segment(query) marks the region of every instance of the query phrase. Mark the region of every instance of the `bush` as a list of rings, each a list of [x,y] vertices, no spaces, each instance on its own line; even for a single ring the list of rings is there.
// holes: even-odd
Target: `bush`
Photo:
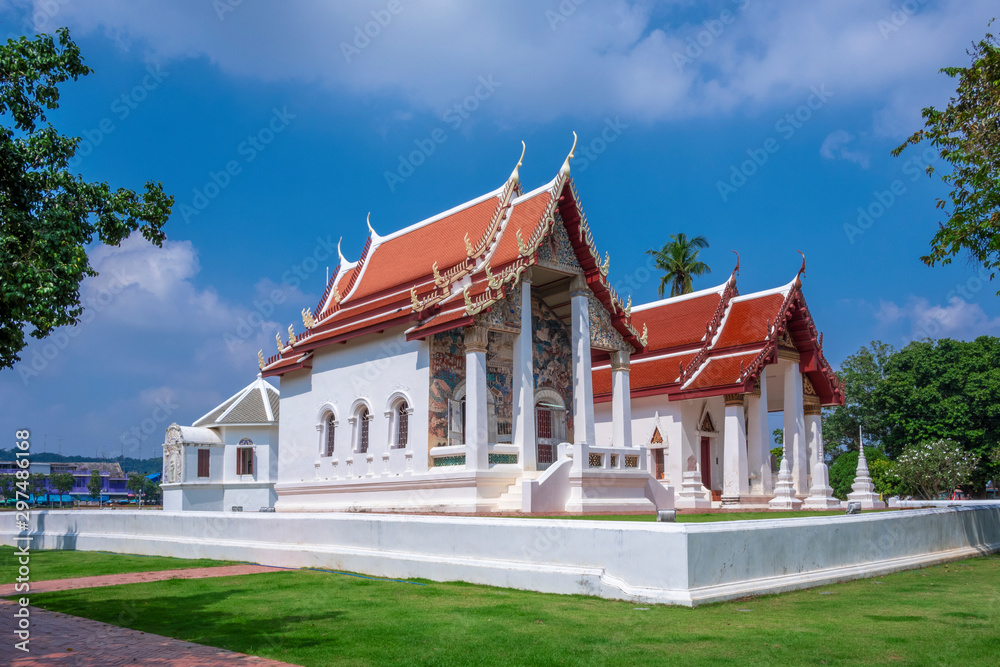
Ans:
[[[935,499],[943,492],[948,492],[968,482],[976,468],[978,458],[975,453],[967,452],[959,443],[949,440],[936,440],[906,446],[895,462],[895,473],[902,488],[925,499]]]

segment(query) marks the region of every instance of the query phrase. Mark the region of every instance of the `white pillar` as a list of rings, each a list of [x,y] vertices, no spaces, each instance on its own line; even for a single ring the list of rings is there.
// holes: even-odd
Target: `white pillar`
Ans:
[[[629,361],[630,355],[628,351],[616,351],[611,354],[612,387],[612,442],[614,446],[632,448],[632,431],[630,403]]]
[[[473,326],[465,328],[466,373],[466,418],[465,433],[466,455],[466,470],[488,470],[488,414],[486,362],[487,332],[485,328],[478,326]]]
[[[533,471],[537,469],[537,448],[534,412],[533,337],[531,314],[531,276],[529,268],[522,276],[520,302],[521,308],[520,333],[515,336],[513,354],[513,444],[520,446],[521,465],[524,470]]]
[[[771,473],[770,452],[770,435],[768,429],[767,390],[766,374],[762,370],[758,388],[748,395],[748,437],[749,441],[748,462],[749,473],[756,476],[751,485],[751,494],[768,496],[773,493],[773,485]]]
[[[725,402],[723,473],[723,490],[722,501],[724,505],[737,504],[742,496],[749,495],[747,453],[743,394],[726,394]]]
[[[806,452],[802,378],[797,360],[786,362],[784,377],[784,403],[783,407],[784,427],[783,437],[790,464],[793,488],[798,495],[808,495],[808,468]]]
[[[576,275],[571,285],[571,314],[573,387],[574,444],[595,445],[595,439],[591,362],[589,307],[589,289],[582,275]]]

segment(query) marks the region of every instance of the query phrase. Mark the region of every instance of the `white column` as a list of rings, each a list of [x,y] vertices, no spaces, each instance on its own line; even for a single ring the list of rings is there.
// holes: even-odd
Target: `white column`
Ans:
[[[465,328],[466,373],[466,418],[465,433],[466,455],[466,470],[488,470],[488,415],[486,362],[487,332],[484,327],[472,326]]]
[[[596,440],[594,423],[591,360],[589,310],[589,289],[582,274],[573,279],[570,292],[571,298],[571,314],[573,387],[574,444],[594,445]]]
[[[533,335],[531,315],[531,276],[529,268],[522,276],[520,302],[521,308],[520,333],[515,336],[513,354],[513,444],[520,447],[521,466],[524,470],[535,471],[537,466],[537,446],[535,430],[534,407],[533,352]]]
[[[808,466],[806,452],[802,378],[797,361],[787,361],[784,374],[784,403],[783,407],[784,429],[783,437],[790,465],[793,487],[797,495],[808,495]]]
[[[748,468],[750,473],[755,475],[756,479],[751,484],[751,494],[768,496],[773,493],[773,484],[771,474],[767,403],[766,375],[762,370],[759,385],[759,389],[755,389],[748,397],[748,438],[749,442],[748,453]]]
[[[742,496],[749,495],[746,437],[744,414],[744,402],[742,394],[731,394],[725,396],[724,446],[723,463],[723,491],[722,500],[723,504],[737,504]]]
[[[804,416],[805,430],[810,469],[810,476],[814,473],[816,467],[819,463],[824,462],[824,451],[822,437],[822,421],[818,406],[808,405],[804,407]]]
[[[629,351],[616,351],[611,353],[612,389],[612,442],[614,446],[632,448],[632,430],[630,404],[629,362],[630,356]]]

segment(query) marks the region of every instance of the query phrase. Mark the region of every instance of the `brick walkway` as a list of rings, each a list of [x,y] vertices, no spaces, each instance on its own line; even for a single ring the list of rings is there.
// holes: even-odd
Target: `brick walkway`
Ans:
[[[126,665],[151,665],[159,667],[207,667],[245,665],[265,667],[281,667],[289,664],[123,628],[95,621],[30,607],[30,654],[14,648],[16,620],[13,614],[19,608],[15,601],[0,600],[0,664],[21,667],[44,665],[83,667],[108,667]],[[202,568],[56,580],[32,584],[32,593],[178,578],[199,578],[277,571],[272,568],[246,565],[227,567]],[[11,586],[4,586],[0,595],[12,595]]]

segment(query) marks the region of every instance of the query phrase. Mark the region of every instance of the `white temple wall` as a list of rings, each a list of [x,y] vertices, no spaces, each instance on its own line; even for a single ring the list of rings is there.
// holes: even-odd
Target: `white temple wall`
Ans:
[[[279,484],[385,475],[402,475],[410,465],[414,473],[426,472],[428,464],[428,418],[429,364],[427,343],[420,341],[407,341],[400,327],[378,335],[372,335],[317,350],[311,371],[294,371],[283,376],[281,382],[281,420],[278,477]],[[409,415],[408,443],[405,449],[392,449],[391,417],[386,415],[398,397],[404,397],[412,411]],[[367,405],[371,415],[368,454],[357,451],[356,423],[351,423],[361,405]],[[337,420],[334,454],[326,457],[322,416],[330,409]]]

